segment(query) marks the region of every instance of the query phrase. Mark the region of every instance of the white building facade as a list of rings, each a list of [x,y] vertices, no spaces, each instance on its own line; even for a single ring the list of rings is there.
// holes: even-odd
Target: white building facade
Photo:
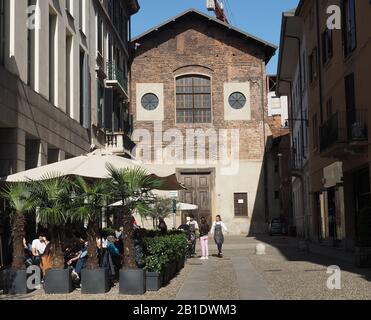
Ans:
[[[287,12],[283,14],[279,61],[277,85],[276,91],[278,96],[288,96],[289,100],[288,125],[289,123],[291,134],[291,168],[292,180],[293,224],[296,228],[296,232],[298,236],[308,238],[310,233],[310,222],[309,181],[308,163],[309,153],[308,142],[308,96],[307,85],[308,81],[307,72],[307,55],[302,22],[300,18],[294,16],[294,12]]]

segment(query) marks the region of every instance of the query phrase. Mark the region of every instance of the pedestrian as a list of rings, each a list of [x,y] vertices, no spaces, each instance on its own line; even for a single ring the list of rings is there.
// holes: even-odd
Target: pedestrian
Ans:
[[[163,218],[159,218],[159,221],[158,228],[162,234],[166,234],[167,232],[167,226],[165,220]]]
[[[42,275],[44,279],[45,276],[47,271],[51,269],[52,269],[53,264],[52,261],[51,242],[49,241],[47,237],[44,237],[44,241],[46,246],[42,256],[41,255],[40,268],[42,271]]]
[[[208,260],[209,256],[208,244],[208,240],[210,228],[208,223],[207,222],[205,217],[202,217],[201,219],[200,230],[200,239],[202,255],[201,260]]]
[[[190,234],[191,248],[191,256],[195,256],[196,252],[196,246],[197,236],[199,232],[199,228],[198,224],[196,220],[194,220],[194,216],[195,215],[191,214],[187,217],[187,224],[189,227]]]
[[[224,241],[224,233],[228,231],[226,226],[222,220],[220,215],[217,215],[216,217],[216,221],[214,222],[211,230],[211,234],[214,235],[214,239],[217,246],[218,252],[218,257],[220,258],[223,256],[222,249]]]
[[[31,247],[32,253],[32,261],[33,265],[35,265],[39,266],[41,261],[41,257],[43,254],[46,247],[45,240],[46,236],[44,235],[46,234],[40,233],[37,239],[33,240]]]

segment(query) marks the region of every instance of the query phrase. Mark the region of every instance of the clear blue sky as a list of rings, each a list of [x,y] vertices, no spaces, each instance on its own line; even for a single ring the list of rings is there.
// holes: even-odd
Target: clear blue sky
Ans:
[[[296,7],[300,0],[224,0],[225,5],[229,18],[234,26],[274,44],[279,45],[282,12]],[[206,0],[138,0],[142,9],[133,17],[132,24],[132,32],[133,36],[139,35],[154,26],[159,24],[172,17],[190,8],[194,8],[207,13],[206,6]],[[275,74],[277,68],[278,50],[276,55],[269,64],[267,72],[270,74]],[[207,14],[215,16],[212,11]]]

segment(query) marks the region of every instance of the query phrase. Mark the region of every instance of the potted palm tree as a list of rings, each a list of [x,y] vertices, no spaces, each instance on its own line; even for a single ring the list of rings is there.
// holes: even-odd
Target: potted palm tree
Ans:
[[[11,228],[12,250],[12,261],[11,268],[4,271],[3,275],[4,279],[4,294],[25,294],[29,292],[27,285],[27,274],[25,266],[25,259],[23,241],[25,237],[25,214],[31,211],[35,208],[35,199],[32,195],[29,184],[25,183],[13,183],[7,185],[1,195],[4,198],[9,202],[9,204],[12,209],[11,216]]]
[[[157,258],[153,255],[147,259],[146,272],[146,289],[149,291],[158,291],[161,287],[164,281],[164,276],[168,274],[167,270],[163,270]],[[149,210],[144,216],[153,220],[153,227],[155,230],[158,229],[159,219],[164,219],[168,217],[171,213],[173,208],[173,203],[172,199],[167,198],[163,197],[155,197],[154,201]],[[147,240],[147,244],[151,251],[157,248],[162,249],[160,243],[152,243]]]
[[[108,182],[111,194],[118,200],[122,201],[121,214],[124,238],[124,251],[122,263],[122,269],[120,272],[120,293],[135,295],[144,294],[146,290],[145,277],[145,271],[138,268],[135,258],[134,229],[132,213],[136,212],[143,214],[149,210],[149,206],[152,200],[151,190],[161,188],[162,182],[152,177],[144,170],[140,168],[130,169],[117,169],[109,164],[107,168],[110,174],[110,178]]]
[[[44,288],[47,294],[64,294],[72,292],[73,288],[72,284],[71,271],[65,268],[64,254],[64,242],[65,226],[70,220],[70,216],[72,205],[72,194],[73,190],[71,181],[67,178],[53,175],[47,175],[40,181],[36,181],[32,183],[33,192],[37,200],[37,213],[40,223],[48,227],[48,230],[51,236],[51,244],[52,268],[46,272]]]
[[[99,261],[97,253],[97,249],[96,240],[99,234],[99,220],[102,210],[106,203],[108,193],[107,190],[107,183],[103,180],[99,180],[91,184],[81,177],[77,177],[74,184],[75,196],[76,201],[71,212],[71,220],[73,221],[87,223],[88,257],[86,268],[81,271],[81,289],[83,294],[98,294],[108,292],[110,288],[109,275],[108,270],[99,267]]]

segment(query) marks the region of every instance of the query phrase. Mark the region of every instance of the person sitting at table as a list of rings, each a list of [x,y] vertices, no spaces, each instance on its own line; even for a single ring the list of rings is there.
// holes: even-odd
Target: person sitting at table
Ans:
[[[82,244],[82,248],[77,254],[74,258],[70,259],[67,263],[68,266],[72,267],[72,275],[74,279],[74,280],[78,281],[80,278],[81,274],[81,270],[85,268],[88,256],[88,247],[87,242],[85,242],[82,238],[81,240]],[[72,266],[75,265],[74,267]]]

